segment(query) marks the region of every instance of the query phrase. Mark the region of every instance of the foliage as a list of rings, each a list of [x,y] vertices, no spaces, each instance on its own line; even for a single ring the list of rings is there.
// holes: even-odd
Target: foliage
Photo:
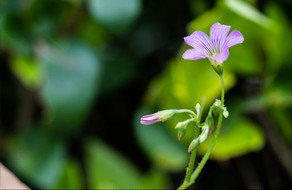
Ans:
[[[195,109],[195,104],[207,96],[206,105],[210,105],[220,95],[220,83],[215,73],[206,60],[194,62],[182,60],[181,56],[187,47],[183,42],[183,37],[195,30],[207,31],[214,22],[221,22],[241,31],[245,39],[244,43],[231,49],[229,58],[224,64],[227,95],[226,105],[230,113],[229,118],[223,122],[222,132],[211,156],[215,161],[232,160],[269,149],[279,161],[278,165],[288,177],[283,177],[281,187],[285,186],[285,179],[292,179],[291,163],[292,129],[291,109],[292,104],[291,73],[292,66],[290,37],[292,29],[288,14],[292,4],[287,1],[226,0],[210,1],[187,1],[171,0],[168,4],[163,1],[121,0],[10,0],[0,2],[0,31],[1,89],[0,158],[3,163],[32,188],[155,188],[171,188],[180,184],[188,159],[187,147],[191,136],[186,136],[182,142],[177,142],[175,124],[182,118],[177,118],[152,127],[143,127],[139,122],[139,116],[159,110],[174,108],[183,108]],[[203,155],[209,142],[200,145],[199,153]],[[270,187],[268,181],[262,186]],[[223,185],[217,181],[218,186]]]

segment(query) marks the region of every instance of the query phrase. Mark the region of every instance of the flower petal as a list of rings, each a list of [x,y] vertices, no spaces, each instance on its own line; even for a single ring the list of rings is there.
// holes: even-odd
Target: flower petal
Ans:
[[[230,26],[219,24],[221,23],[216,23],[212,25],[210,31],[210,37],[211,41],[213,44],[214,48],[213,52],[215,53],[219,53],[222,49],[225,42],[227,36],[230,29]]]
[[[242,35],[239,31],[235,30],[231,32],[226,39],[225,44],[228,48],[235,45],[243,42],[244,40],[243,36]]]
[[[188,49],[183,55],[183,59],[192,60],[202,59],[207,57],[207,56],[197,49]]]
[[[224,46],[221,52],[215,56],[214,56],[208,58],[213,59],[220,63],[222,63],[227,59],[229,55],[229,51],[227,46]]]
[[[184,37],[184,41],[189,45],[195,48],[199,51],[206,55],[211,55],[211,43],[210,39],[206,33],[199,31],[194,31],[190,36]]]

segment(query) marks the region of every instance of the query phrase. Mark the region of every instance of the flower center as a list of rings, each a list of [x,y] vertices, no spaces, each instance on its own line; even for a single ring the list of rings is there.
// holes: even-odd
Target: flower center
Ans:
[[[219,53],[211,53],[211,56],[215,56]]]

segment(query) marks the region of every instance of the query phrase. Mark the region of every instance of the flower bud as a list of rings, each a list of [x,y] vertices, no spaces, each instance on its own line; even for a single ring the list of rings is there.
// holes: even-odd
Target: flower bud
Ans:
[[[200,113],[200,111],[201,107],[199,103],[197,103],[195,107],[197,113],[197,117]]]
[[[214,124],[214,119],[212,113],[213,112],[209,112],[208,116],[206,118],[206,123],[210,126],[212,127]]]
[[[209,127],[208,124],[204,125],[202,128],[202,132],[200,136],[199,135],[200,141],[201,144],[203,142],[207,139],[209,131]]]
[[[212,111],[215,116],[217,116],[221,111],[221,101],[217,99],[214,103],[212,107]]]
[[[219,107],[221,104],[221,100],[216,99],[216,100],[213,105],[217,107]]]
[[[178,132],[177,136],[178,140],[180,140],[185,136],[186,132],[186,127],[182,127],[184,128],[181,128]]]
[[[188,152],[190,152],[199,146],[200,142],[200,140],[201,139],[197,138],[193,140],[190,144],[188,148]]]
[[[190,144],[188,148],[188,152],[190,152],[196,148],[203,142],[207,139],[209,130],[209,128],[208,124],[205,124],[202,128],[202,132],[199,137],[193,140]]]
[[[176,126],[175,128],[179,129],[185,126],[186,124],[184,120],[183,122],[179,122]]]
[[[226,119],[227,117],[228,119],[229,113],[226,108],[227,107],[224,107],[223,114],[223,115]]]
[[[162,110],[164,111],[160,111],[153,114],[147,115],[142,117],[140,121],[142,123],[140,124],[147,125],[154,124],[154,123],[166,121],[167,120],[174,116],[177,112],[177,110]]]
[[[148,125],[156,123],[161,121],[157,114],[158,113],[154,113],[154,114],[147,115],[142,117],[140,121],[140,123],[144,125]]]

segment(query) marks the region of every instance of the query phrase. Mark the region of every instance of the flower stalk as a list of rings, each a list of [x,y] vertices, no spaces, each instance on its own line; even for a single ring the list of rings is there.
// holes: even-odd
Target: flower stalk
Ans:
[[[195,170],[194,172],[193,170],[195,162],[197,148],[195,148],[192,152],[191,157],[189,163],[189,167],[187,168],[187,172],[186,176],[182,185],[177,188],[182,190],[185,189],[195,182],[196,179],[202,170],[208,160],[213,149],[217,141],[220,131],[223,119],[223,111],[221,111],[219,115],[218,122],[215,133],[212,143],[207,151],[203,157],[201,161]],[[221,105],[223,108],[224,104],[224,100],[225,90],[224,83],[223,72],[222,75],[218,76],[220,77],[221,85]],[[197,138],[199,137],[194,137]]]
[[[194,169],[194,166],[196,159],[197,148],[195,148],[191,153],[191,155],[188,167],[186,171],[186,175],[183,184],[185,184],[186,185],[190,183],[191,177],[191,175]],[[203,98],[201,105],[201,106],[198,104],[197,103],[196,108],[198,115],[197,121],[196,125],[199,125],[199,124],[201,120],[202,115],[202,111],[204,107],[206,98]],[[196,126],[194,133],[195,131],[194,137],[197,138],[198,138],[200,134],[200,130],[199,127]]]
[[[159,122],[163,122],[180,113],[189,113],[190,118],[178,123],[175,128],[178,129],[178,139],[181,140],[184,136],[189,123],[194,122],[195,124],[194,133],[194,137],[189,146],[187,151],[192,153],[191,154],[185,177],[182,185],[177,188],[180,189],[185,189],[194,183],[200,173],[208,160],[213,149],[217,141],[220,131],[222,125],[223,117],[228,118],[229,113],[224,105],[225,93],[223,70],[223,62],[229,57],[229,48],[244,41],[242,34],[238,31],[234,30],[228,35],[230,28],[230,26],[220,24],[219,22],[212,25],[210,32],[210,37],[203,32],[199,31],[195,31],[191,35],[184,38],[185,43],[189,45],[194,49],[188,49],[183,55],[183,59],[194,60],[208,58],[214,70],[219,76],[221,84],[221,100],[216,100],[210,108],[207,116],[204,122],[201,122],[202,113],[205,99],[203,100],[202,105],[198,104],[195,106],[196,113],[191,110],[186,109],[174,110],[166,110],[142,117],[140,122],[145,125],[148,125]],[[210,146],[195,170],[194,170],[198,146],[207,139],[214,126],[214,120],[218,118],[218,121],[213,140]]]

